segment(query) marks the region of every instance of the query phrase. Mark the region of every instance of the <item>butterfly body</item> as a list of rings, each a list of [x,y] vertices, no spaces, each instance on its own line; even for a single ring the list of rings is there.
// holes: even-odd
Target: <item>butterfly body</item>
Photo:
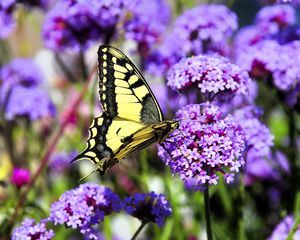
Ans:
[[[112,46],[99,46],[98,54],[99,68],[99,92],[101,105],[103,109],[102,115],[94,119],[89,130],[90,136],[87,142],[87,148],[74,159],[73,161],[86,158],[97,164],[97,170],[102,175],[115,164],[130,154],[135,153],[155,142],[162,142],[172,131],[178,127],[179,123],[174,120],[164,120],[160,107],[150,88],[138,70],[130,60],[120,51]]]

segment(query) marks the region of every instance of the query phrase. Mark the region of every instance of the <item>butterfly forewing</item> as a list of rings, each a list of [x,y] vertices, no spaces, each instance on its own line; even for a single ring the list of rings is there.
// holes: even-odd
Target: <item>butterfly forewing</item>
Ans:
[[[134,65],[124,54],[114,47],[108,46],[101,46],[98,51],[99,69],[99,87],[100,99],[103,109],[108,115],[113,117],[117,116],[123,118],[134,121],[146,123],[153,123],[163,121],[163,116],[160,108],[150,88],[142,76]]]

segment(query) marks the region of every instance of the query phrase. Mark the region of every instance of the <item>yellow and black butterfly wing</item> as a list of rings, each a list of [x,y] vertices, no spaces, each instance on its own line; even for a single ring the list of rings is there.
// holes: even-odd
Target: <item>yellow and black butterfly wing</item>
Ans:
[[[154,123],[163,121],[163,115],[159,105],[146,81],[132,62],[120,51],[113,47],[104,45],[99,47],[98,53],[99,69],[99,88],[100,100],[103,110],[108,116],[117,117],[115,116],[133,121],[145,123]]]
[[[170,122],[163,121],[163,115],[157,101],[148,85],[140,73],[134,65],[124,54],[114,47],[104,45],[99,47],[98,53],[99,69],[99,90],[100,100],[103,110],[103,114],[99,117],[94,119],[92,124],[89,130],[90,136],[87,142],[87,148],[73,160],[77,160],[87,158],[97,165],[97,169],[101,175],[109,168],[129,154],[136,152],[161,139],[168,134],[172,127]]]

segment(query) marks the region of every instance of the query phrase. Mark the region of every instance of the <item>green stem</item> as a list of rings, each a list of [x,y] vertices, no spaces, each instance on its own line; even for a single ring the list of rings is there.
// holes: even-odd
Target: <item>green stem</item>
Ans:
[[[141,225],[140,226],[135,233],[131,239],[131,240],[135,240],[136,238],[145,226],[148,222],[146,221],[142,221]]]
[[[205,187],[204,195],[205,211],[206,226],[207,240],[213,240],[211,225],[210,212],[210,204],[209,193],[209,189],[208,182],[206,182]]]

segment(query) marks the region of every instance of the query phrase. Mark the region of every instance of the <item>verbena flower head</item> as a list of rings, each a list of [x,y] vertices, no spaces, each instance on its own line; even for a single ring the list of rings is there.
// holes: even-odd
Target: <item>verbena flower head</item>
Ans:
[[[184,53],[188,54],[192,54],[196,55],[203,52],[205,53],[211,43],[226,42],[227,40],[233,33],[238,27],[236,14],[232,12],[224,5],[219,5],[212,4],[208,5],[201,5],[192,9],[187,11],[180,16],[179,16],[174,25],[174,36],[180,39],[181,43],[180,47]]]
[[[250,48],[241,52],[238,54],[237,63],[242,67],[250,72],[250,75],[256,78],[270,79],[273,83],[279,90],[286,91],[290,91],[296,85],[300,78],[300,72],[298,67],[300,62],[299,57],[294,54],[295,52],[299,51],[300,47],[300,41],[295,41],[285,45],[279,45],[276,41],[272,40],[264,40]]]
[[[143,222],[155,222],[158,226],[162,227],[164,224],[166,218],[172,214],[172,210],[170,204],[166,199],[165,195],[161,194],[157,194],[153,192],[145,193],[137,193],[128,197],[124,198],[124,208],[127,213],[137,218]]]
[[[258,181],[260,182],[264,180],[267,181],[280,182],[283,178],[283,176],[289,174],[290,170],[289,169],[289,163],[285,155],[281,152],[277,151],[273,153],[271,151],[265,155],[262,155],[253,148],[249,148],[247,152],[247,156],[246,160],[247,164],[245,169],[244,178],[244,183],[247,185],[251,185]]]
[[[244,130],[246,135],[248,149],[252,147],[258,156],[265,156],[269,153],[271,148],[273,145],[273,141],[274,137],[271,133],[269,128],[258,119],[262,114],[262,110],[257,108],[253,106],[247,106],[249,107],[244,107],[240,110],[236,110],[234,115],[236,119]]]
[[[257,14],[256,19],[256,23],[259,28],[261,28],[261,30],[270,34],[273,34],[278,32],[283,28],[289,25],[295,24],[294,23],[296,18],[295,16],[295,12],[294,8],[289,5],[274,5],[272,6],[267,6],[261,9]]]
[[[27,117],[31,120],[36,120],[45,117],[51,117],[56,115],[55,107],[48,95],[41,87],[43,81],[43,77],[39,69],[32,59],[16,59],[3,67],[0,72],[0,107],[5,108],[5,119],[11,120],[17,117]]]
[[[22,3],[23,4],[27,7],[38,7],[42,9],[46,10],[49,5],[50,4],[52,0],[17,0],[18,3]]]
[[[294,217],[292,216],[287,216],[276,226],[271,235],[267,240],[286,240],[289,233],[292,229],[295,222]],[[293,237],[294,240],[299,239],[300,239],[300,225],[296,227],[296,231]]]
[[[62,51],[68,49],[77,50],[87,48],[93,42],[109,38],[114,34],[116,26],[123,14],[123,9],[125,2],[124,0],[106,0],[102,1],[94,0],[89,1],[87,0],[80,0],[76,1],[70,0],[61,1],[55,5],[53,9],[47,14],[43,27],[43,35],[45,46],[52,49],[55,51]]]
[[[85,183],[74,189],[66,192],[62,195],[58,201],[52,204],[50,211],[50,220],[55,224],[63,224],[71,228],[75,229],[79,229],[82,234],[89,237],[94,237],[93,229],[93,225],[99,224],[103,220],[104,216],[111,214],[112,212],[116,212],[120,210],[121,206],[119,197],[108,188],[95,184],[89,183]]]
[[[40,85],[43,81],[43,77],[39,69],[32,59],[22,58],[18,58],[3,66],[3,67],[0,71],[0,103],[4,101],[8,94],[15,86],[34,87]]]
[[[49,117],[54,117],[56,114],[56,109],[53,103],[47,94],[47,92],[42,89],[35,87],[28,88],[20,86],[15,86],[11,92],[8,103],[6,107],[5,118],[9,120],[14,119],[18,117],[26,117],[33,121],[38,120],[42,118]],[[26,101],[23,100],[26,99]]]
[[[189,90],[197,86],[206,101],[211,101],[216,97],[223,100],[230,100],[236,95],[242,94],[242,95],[247,93],[247,86],[250,79],[246,71],[241,70],[238,66],[231,63],[226,58],[218,56],[199,55],[199,56],[187,58],[183,58],[180,62],[174,65],[170,70],[167,77],[168,79],[167,84],[174,89],[181,90]]]
[[[129,10],[131,14],[125,22],[125,28],[126,38],[131,39],[137,42],[139,46],[139,52],[145,53],[142,51],[148,51],[151,46],[159,41],[166,30],[166,25],[170,22],[170,18],[171,14],[170,8],[165,0],[154,0],[150,1],[144,0],[132,0],[129,5]]]
[[[29,183],[30,179],[30,171],[28,169],[15,167],[12,172],[11,179],[11,183],[17,187],[18,188],[20,188],[25,185]]]
[[[12,234],[11,239],[14,240],[28,240],[41,240],[41,239],[45,240],[49,240],[53,238],[55,234],[53,230],[51,229],[48,230],[46,227],[46,221],[43,220],[39,223],[35,223],[35,219],[28,219],[28,218],[23,221],[19,227],[15,228]]]
[[[8,37],[8,36],[12,31],[16,24],[16,23],[12,15],[13,14],[14,6],[16,2],[16,0],[2,0],[4,1],[0,1],[0,39]]]
[[[181,119],[179,129],[174,131],[172,135],[168,138],[168,142],[163,143],[167,151],[163,147],[159,146],[159,155],[174,174],[178,174],[182,181],[189,184],[193,190],[198,190],[202,189],[205,183],[213,184],[217,184],[219,178],[218,174],[222,174],[228,184],[234,180],[234,174],[238,173],[245,163],[243,155],[246,147],[246,138],[243,130],[230,115],[224,117],[219,107],[207,104],[194,105],[186,105],[176,113],[177,118]]]

